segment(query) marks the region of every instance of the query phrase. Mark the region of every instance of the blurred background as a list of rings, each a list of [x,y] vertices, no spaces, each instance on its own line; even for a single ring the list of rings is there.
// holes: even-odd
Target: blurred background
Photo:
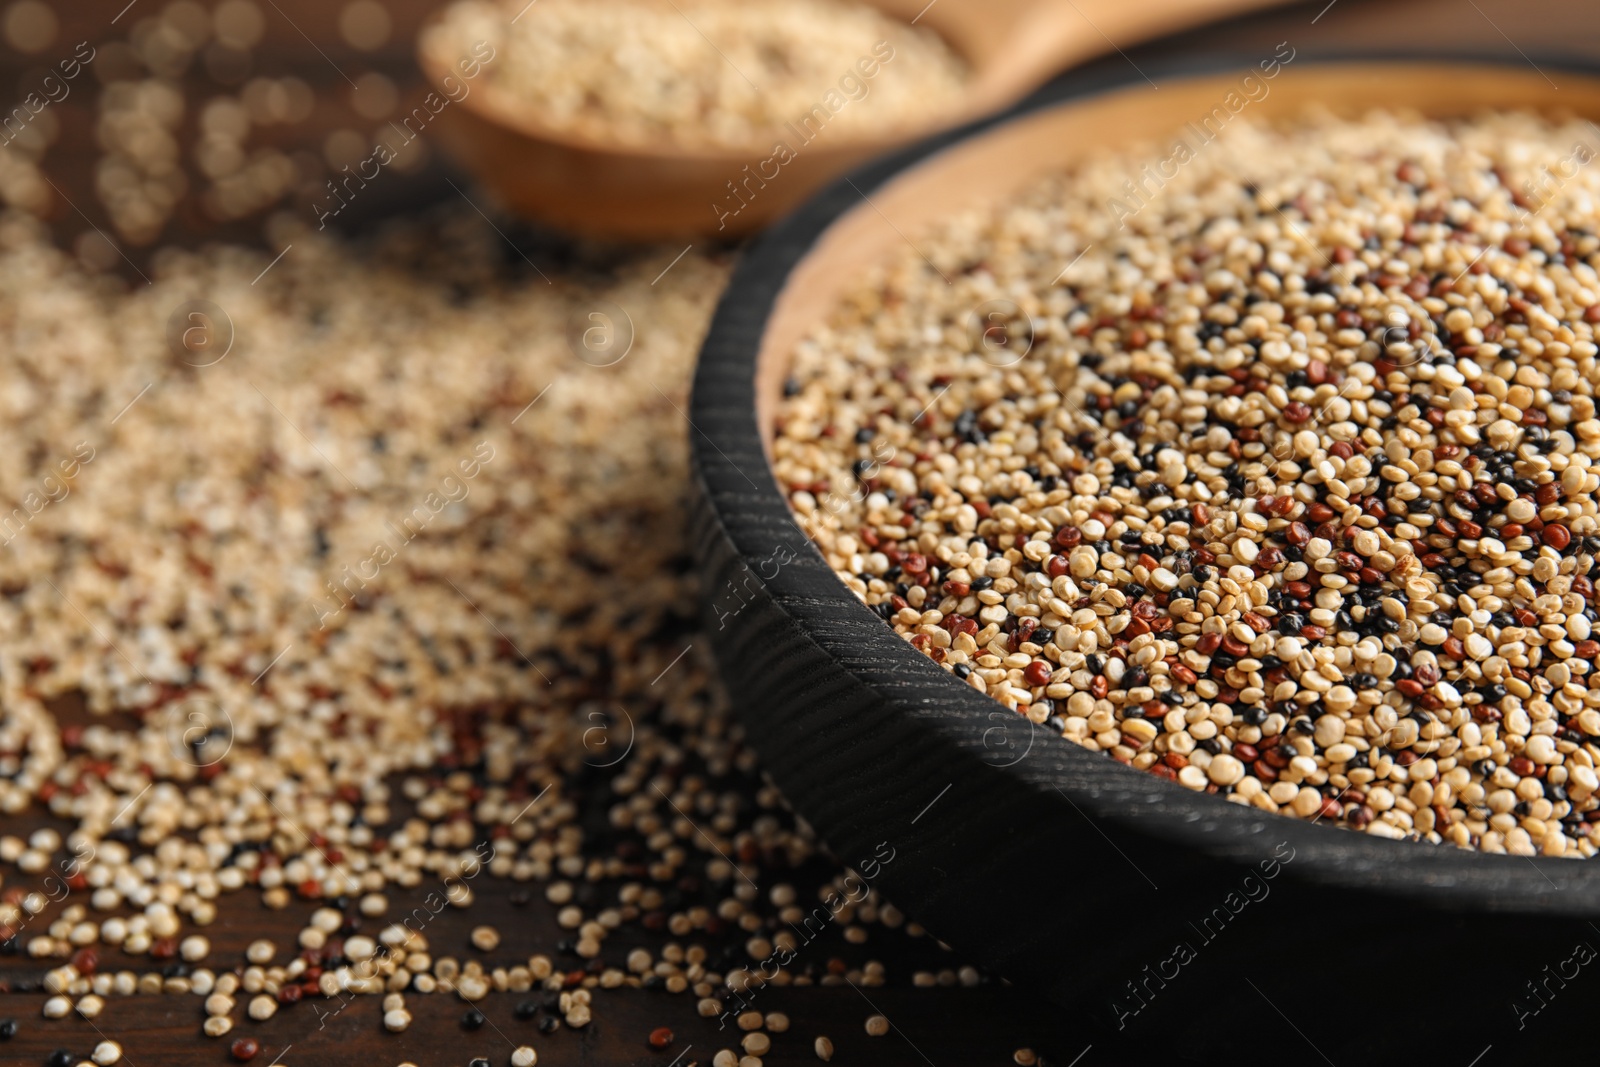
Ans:
[[[95,54],[58,103],[52,103],[0,152],[0,198],[46,219],[56,240],[94,269],[117,269],[125,254],[135,262],[162,244],[221,239],[271,245],[267,225],[276,211],[295,210],[312,219],[315,204],[326,201],[329,175],[370,155],[373,145],[428,92],[415,58],[418,28],[444,5],[433,0],[84,0],[72,3],[14,0],[0,17],[0,82],[20,102],[85,41]],[[1225,65],[1234,56],[1250,62],[1287,39],[1301,56],[1470,54],[1581,61],[1600,56],[1600,5],[1562,0],[1324,0],[1227,21],[1139,48],[1136,62]],[[388,168],[392,176],[375,184],[332,223],[348,231],[458,195],[461,179],[431,135],[415,140]],[[1099,63],[1113,72],[1133,61],[1114,52]],[[979,0],[938,0],[953,5]]]

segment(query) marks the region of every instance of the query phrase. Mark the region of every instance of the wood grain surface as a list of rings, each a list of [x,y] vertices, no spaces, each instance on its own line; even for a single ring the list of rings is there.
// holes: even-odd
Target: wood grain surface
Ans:
[[[1570,954],[1571,929],[1520,925],[1525,954],[1517,961],[1476,956],[1477,925],[1440,916],[1421,929],[1377,915],[1346,916],[1340,897],[1276,894],[1242,919],[1260,927],[1259,938],[1220,939],[1183,982],[1216,990],[1216,1015],[1194,1015],[1184,999],[1160,996],[1123,1030],[1092,1018],[1093,1006],[1059,1008],[1021,987],[922,990],[896,986],[868,992],[897,1028],[887,1038],[867,1038],[861,1021],[872,1008],[850,987],[774,989],[762,995],[761,1008],[787,1011],[796,1040],[777,1042],[768,1064],[812,1063],[810,1036],[828,1033],[845,1064],[1004,1064],[1019,1045],[1040,1047],[1058,1066],[1213,1060],[1196,1035],[1216,1031],[1256,1058],[1312,1063],[1342,1034],[1398,1029],[1438,1038],[1449,1054],[1431,1062],[1468,1064],[1490,1046],[1479,1067],[1528,1062],[1574,1019],[1589,993],[1577,984],[1521,1032],[1507,1008],[1510,995]],[[261,1040],[260,1065],[463,1065],[477,1054],[503,1065],[513,1043],[535,1035],[541,1064],[703,1064],[729,1040],[684,997],[640,990],[609,992],[590,1031],[542,1036],[513,1013],[521,995],[493,995],[482,1007],[491,1024],[469,1034],[460,1029],[461,1001],[442,996],[408,998],[416,1020],[404,1036],[382,1033],[375,1000],[358,1002],[324,1021],[305,1001],[264,1024],[244,1023],[235,1031]],[[1513,58],[1600,58],[1600,8],[1573,0],[1317,0],[1146,47],[1097,65],[1105,73],[1198,56],[1234,58],[1242,68],[1286,38],[1306,57],[1361,52],[1465,51]],[[1087,821],[1041,828],[1023,819],[1009,838],[990,842],[994,874],[1014,873],[1013,890],[989,902],[988,921],[1002,950],[1018,952],[1047,925],[1077,928],[1072,964],[1106,993],[1139,976],[1104,964],[1136,941],[1154,967],[1171,951],[1147,925],[1171,907],[1129,867],[1123,882],[1091,895],[1074,879],[1042,885],[1027,878],[1029,852],[1054,847],[1118,862],[1112,846]],[[350,106],[351,81],[372,70],[388,75],[413,101],[423,90],[412,59],[412,33],[438,4],[427,0],[385,0],[394,27],[385,46],[361,52],[342,42],[337,25],[341,1],[263,0],[267,33],[250,60],[252,74],[299,77],[316,92],[317,106],[305,123],[263,131],[267,141],[316,161],[330,132],[371,128]],[[0,1016],[19,1020],[19,1034],[0,1046],[0,1065],[42,1064],[55,1048],[86,1054],[102,1032],[123,1043],[131,1067],[229,1063],[225,1044],[201,1037],[198,997],[111,998],[96,1030],[83,1020],[42,1021],[41,963],[0,953]],[[48,216],[53,233],[65,247],[110,221],[96,194],[93,95],[84,91],[58,105],[61,131],[44,167],[59,191]],[[897,788],[932,808],[899,826],[862,814],[863,840],[875,830],[913,848],[956,849],[969,832],[959,814],[977,803],[1028,805],[1028,796],[985,795],[930,777]],[[514,884],[484,882],[472,912],[440,917],[440,936],[463,945],[468,922],[489,921],[503,930],[506,962],[534,951],[556,954],[560,935],[543,899],[518,904]],[[357,229],[467,194],[490,206],[435,150],[427,166],[376,187],[340,225]],[[60,44],[111,41],[159,7],[157,0],[59,0]],[[262,936],[287,944],[300,924],[298,911],[271,912],[243,894],[227,897],[210,935],[221,954]],[[259,216],[224,225],[186,202],[154,243],[124,249],[140,264],[161,244],[228,240],[270,246]],[[1383,927],[1391,941],[1365,982],[1323,982],[1317,962],[1357,920]],[[819,941],[816,961],[882,959],[899,975],[951,959],[926,937],[857,946]],[[824,700],[835,650],[818,649],[814,658],[784,664],[788,684]],[[25,57],[0,45],[0,85],[22,96],[56,49]],[[1155,857],[1129,857],[1161,886],[1201,885],[1206,871]],[[754,669],[771,662],[762,642],[782,620],[739,617]],[[197,65],[183,79],[191,101],[228,89]],[[664,1024],[676,1033],[668,1051],[650,1051],[644,1035]],[[551,235],[504,227],[530,253],[546,246]],[[34,813],[5,821],[5,832],[26,831],[49,821]],[[835,758],[834,738],[822,733],[811,750]],[[309,192],[291,197],[285,208],[310,214]],[[879,769],[864,763],[849,772],[869,784]],[[603,814],[603,780],[595,781],[593,812]],[[30,884],[6,865],[5,886]],[[103,967],[135,966],[112,953]],[[979,750],[972,770],[993,766]],[[1263,963],[1258,951],[1264,939],[1274,950]],[[946,870],[953,886],[968,876]]]

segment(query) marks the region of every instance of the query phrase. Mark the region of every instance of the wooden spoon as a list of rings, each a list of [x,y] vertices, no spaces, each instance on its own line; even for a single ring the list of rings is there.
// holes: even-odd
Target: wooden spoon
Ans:
[[[772,155],[772,136],[763,137],[747,149],[670,143],[643,145],[610,142],[594,131],[550,127],[526,106],[483,78],[439,116],[436,129],[449,151],[510,210],[570,232],[602,237],[644,240],[703,235],[738,237],[760,228],[833,178],[886,151],[1005,107],[1072,64],[1125,45],[1282,0],[933,0],[867,0],[888,15],[934,29],[970,64],[967,94],[959,107],[911,124],[860,131],[823,131],[782,166],[779,176],[757,187],[748,201],[734,199],[727,184],[745,179],[744,168]],[[443,36],[428,32],[443,16],[436,13],[420,34],[418,58],[425,75],[437,87],[461,93],[460,57],[444,54],[434,42]]]

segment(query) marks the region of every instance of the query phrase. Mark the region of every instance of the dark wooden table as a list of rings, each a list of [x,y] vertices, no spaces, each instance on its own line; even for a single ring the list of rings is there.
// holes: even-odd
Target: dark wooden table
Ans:
[[[112,997],[97,1021],[40,1019],[42,963],[0,953],[0,1016],[19,1019],[20,1033],[0,1048],[0,1065],[43,1063],[59,1047],[85,1056],[103,1034],[121,1042],[131,1067],[226,1063],[228,1042],[245,1033],[261,1040],[260,1065],[462,1065],[479,1054],[500,1065],[523,1040],[538,1047],[541,1064],[705,1064],[734,1038],[694,1011],[694,997],[649,990],[613,990],[599,995],[595,1022],[584,1031],[543,1035],[513,1011],[528,995],[494,994],[480,1005],[489,1023],[470,1033],[459,1024],[466,1005],[456,996],[410,995],[415,1021],[403,1036],[382,1032],[378,997],[360,997],[335,1013],[338,1002],[301,1001],[264,1025],[244,1021],[222,1042],[202,1037],[200,997]],[[1021,1045],[1046,1050],[1056,1066],[1128,1063],[1114,1042],[1086,1040],[1071,1011],[1047,1006],[993,979],[978,988],[912,989],[906,975],[957,961],[931,941],[896,931],[857,947],[829,934],[802,950],[798,973],[822,973],[831,960],[883,960],[896,981],[864,993],[849,986],[767,989],[755,1006],[788,1013],[795,1025],[765,1059],[772,1065],[812,1063],[811,1038],[826,1033],[837,1046],[836,1064],[1006,1064]],[[1354,54],[1478,54],[1538,64],[1559,84],[1560,66],[1600,60],[1600,4],[1557,0],[1315,0],[1113,56],[1104,62],[1153,67],[1194,57],[1251,64],[1287,40],[1298,59]],[[326,137],[337,130],[371,131],[378,123],[352,110],[351,82],[370,72],[385,74],[412,100],[421,92],[410,51],[415,28],[436,4],[427,0],[385,0],[393,25],[387,43],[368,52],[345,43],[337,26],[343,3],[262,0],[266,34],[249,58],[250,75],[299,78],[314,90],[318,105],[302,123],[263,127],[252,141],[301,153],[303,188],[283,206],[311,218],[310,201],[322,184],[314,170]],[[43,70],[85,39],[102,50],[82,87],[54,109],[61,131],[45,162],[58,191],[48,218],[54,237],[69,247],[92,228],[112,229],[95,191],[95,96],[86,82],[114,68],[117,42],[160,8],[158,0],[64,0],[54,5],[61,24],[55,42],[35,55],[21,56],[0,42],[0,91],[24,95],[38,86]],[[496,959],[510,966],[543,951],[576,968],[576,957],[560,957],[553,911],[538,895],[526,902],[513,883],[485,878],[474,886],[478,901],[468,912],[445,911],[428,934],[438,944],[465,946],[468,927],[487,921],[505,935]],[[470,188],[436,156],[414,173],[392,173],[340,223],[357,228],[459,196],[447,179]],[[304,918],[304,906],[273,912],[251,892],[223,897],[219,920],[209,931],[216,959],[239,959],[247,942],[265,936],[287,949]],[[208,218],[190,196],[154,242],[122,249],[137,264],[160,244],[229,241],[268,244],[260,216],[224,224]],[[191,102],[229,91],[196,62],[182,80]],[[1267,1020],[1267,1045],[1302,1060],[1306,1049],[1289,1025]],[[614,938],[605,956],[615,963],[634,944],[658,947],[666,938],[637,931]],[[199,108],[189,107],[180,134],[194,189],[202,183],[191,158]],[[524,228],[507,229],[530,252],[547,255],[560,241]],[[886,1038],[868,1038],[861,1023],[875,1009],[887,1015],[897,1029]],[[106,952],[100,968],[145,970],[150,961]],[[648,1048],[645,1036],[663,1024],[674,1030],[674,1042],[663,1052]],[[25,832],[50,822],[38,813],[5,821],[4,832]],[[1496,1048],[1481,1066],[1519,1062],[1516,1048]],[[3,885],[33,887],[38,880],[6,867]],[[589,782],[595,815],[603,815],[604,780]],[[1016,901],[995,901],[1027,921],[1024,891]],[[392,890],[393,913],[402,913],[418,902]],[[797,885],[829,868],[820,862],[792,877]],[[32,921],[42,930],[56,913],[54,907]]]

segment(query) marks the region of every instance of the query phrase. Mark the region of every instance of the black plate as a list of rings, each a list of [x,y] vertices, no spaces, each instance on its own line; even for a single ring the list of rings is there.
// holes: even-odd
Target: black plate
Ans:
[[[709,631],[725,679],[773,779],[839,857],[958,952],[1064,1007],[1062,1050],[1135,1048],[1206,1062],[1216,1055],[1275,1049],[1301,1063],[1335,1055],[1421,1053],[1463,1065],[1495,1043],[1524,1052],[1559,1039],[1587,994],[1583,943],[1599,948],[1600,865],[1492,855],[1379,838],[1266,814],[1139,773],[1048,733],[965,686],[913,650],[844,588],[796,524],[766,462],[755,415],[754,367],[766,321],[791,271],[832,223],[889,179],[967,138],[1017,117],[1142,81],[1105,65],[1059,79],[1008,113],[877,162],[824,192],[754,244],[738,266],[702,349],[690,414],[698,499],[693,519]],[[1216,65],[1145,69],[1160,81]]]

